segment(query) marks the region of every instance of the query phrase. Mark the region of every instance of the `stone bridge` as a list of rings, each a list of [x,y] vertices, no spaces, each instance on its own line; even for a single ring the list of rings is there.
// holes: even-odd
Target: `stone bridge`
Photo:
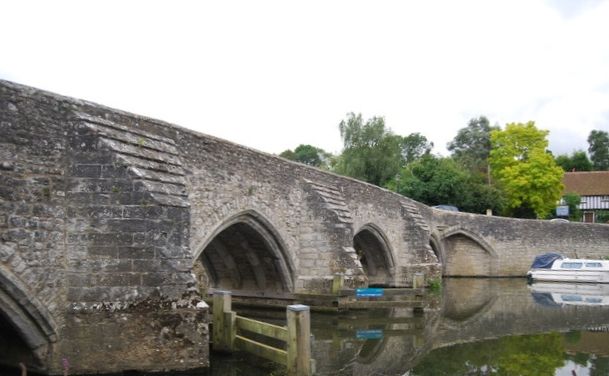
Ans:
[[[199,298],[213,288],[229,289],[237,295],[289,299],[296,293],[329,293],[333,275],[344,274],[346,286],[411,286],[413,273],[423,272],[428,280],[448,276],[523,276],[536,253],[559,250],[568,255],[599,257],[609,255],[609,226],[524,220],[439,211],[379,187],[289,161],[167,123],[0,80],[0,338],[20,337],[22,351],[4,351],[0,362],[13,364],[26,355],[29,366],[56,375],[68,367],[74,372],[181,369],[207,366],[207,308]]]

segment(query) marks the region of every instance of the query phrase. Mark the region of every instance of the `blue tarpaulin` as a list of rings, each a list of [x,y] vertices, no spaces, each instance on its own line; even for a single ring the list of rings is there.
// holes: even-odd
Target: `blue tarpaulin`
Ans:
[[[384,294],[384,289],[382,288],[357,288],[356,291],[356,298],[365,297],[382,297]]]
[[[555,253],[547,253],[535,257],[533,264],[531,266],[532,269],[547,269],[551,268],[552,265],[555,260],[562,259],[562,255]]]

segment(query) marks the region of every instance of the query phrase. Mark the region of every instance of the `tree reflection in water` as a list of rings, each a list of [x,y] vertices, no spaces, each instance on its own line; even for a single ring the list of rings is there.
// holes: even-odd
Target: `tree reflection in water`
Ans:
[[[463,344],[435,350],[413,369],[413,374],[419,376],[485,374],[535,376],[554,375],[556,369],[564,365],[564,348],[561,334],[556,333],[508,337],[480,342]]]

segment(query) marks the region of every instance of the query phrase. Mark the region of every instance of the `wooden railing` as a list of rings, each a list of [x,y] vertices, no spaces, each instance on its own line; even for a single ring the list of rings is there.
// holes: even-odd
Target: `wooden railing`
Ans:
[[[302,305],[287,305],[287,327],[282,327],[239,316],[231,309],[231,293],[227,291],[221,291],[215,290],[213,298],[213,330],[212,337],[214,350],[228,352],[239,350],[248,352],[266,359],[285,365],[289,376],[309,376],[313,373],[311,355],[310,328],[310,311],[308,306]],[[259,342],[246,336],[248,332],[281,341],[286,343],[286,349],[278,348]]]

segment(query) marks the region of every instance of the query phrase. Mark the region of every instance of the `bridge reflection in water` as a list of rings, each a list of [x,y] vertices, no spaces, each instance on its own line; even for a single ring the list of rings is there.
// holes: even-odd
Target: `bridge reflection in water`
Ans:
[[[412,309],[401,307],[372,310],[354,310],[339,314],[312,314],[312,357],[316,360],[317,375],[438,375],[489,374],[494,369],[498,374],[537,375],[573,374],[609,375],[609,306],[606,301],[609,286],[555,284],[527,285],[525,279],[453,279],[447,278],[438,296],[432,296],[432,308],[419,315],[413,314]],[[282,375],[281,367],[242,354],[229,357],[213,356],[207,375]],[[284,325],[285,312],[240,310],[242,315]],[[10,337],[4,336],[2,352],[18,349],[19,343],[11,343]],[[10,335],[4,327],[3,334]]]
[[[340,315],[312,314],[312,329],[314,337],[312,355],[317,365],[317,375],[405,375],[436,375],[487,374],[496,369],[498,374],[555,375],[559,369],[569,375],[575,370],[576,374],[609,375],[609,306],[600,304],[594,305],[540,301],[537,288],[527,285],[525,279],[445,279],[441,297],[433,310],[427,311],[422,315],[413,315],[412,310],[404,308],[352,311]],[[212,370],[222,368],[226,373],[227,360],[212,359]],[[573,298],[573,287],[557,284],[558,294],[553,296],[557,301],[561,291],[568,291]],[[551,285],[540,286],[552,299]],[[251,360],[238,373],[251,368]],[[604,289],[587,286],[598,294]],[[238,362],[233,362],[232,367],[240,367]]]

